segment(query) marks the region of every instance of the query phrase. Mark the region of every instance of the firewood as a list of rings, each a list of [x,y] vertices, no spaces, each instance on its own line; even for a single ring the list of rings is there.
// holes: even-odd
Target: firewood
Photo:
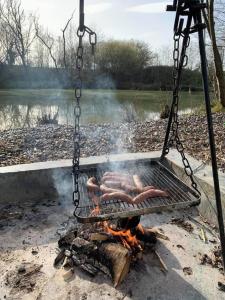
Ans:
[[[58,264],[64,260],[65,256],[65,250],[64,249],[60,251],[54,261],[54,267],[58,266]]]
[[[136,228],[140,222],[140,216],[136,216],[134,217],[126,218],[122,218],[118,220],[117,225],[118,228],[123,229],[127,229]]]
[[[130,256],[129,251],[120,244],[112,243],[108,243],[106,244],[102,244],[98,249],[96,253],[97,257],[103,265],[105,265],[108,267],[111,274],[114,286],[115,287],[119,285],[124,279],[128,273],[129,271],[131,259],[131,254]]]
[[[109,234],[105,233],[92,233],[90,237],[90,240],[93,241],[105,241],[111,238],[111,236]]]
[[[87,274],[93,277],[97,275],[98,271],[99,270],[90,264],[86,263],[81,265],[80,264],[80,268],[87,273],[89,273]]]
[[[168,271],[168,269],[165,263],[159,254],[155,249],[154,252],[159,261],[161,266],[161,270],[165,273],[169,272]]]
[[[65,269],[72,268],[73,266],[73,262],[72,258],[66,257],[64,261],[63,266]]]
[[[150,230],[149,229],[144,227],[139,224],[136,228],[135,228],[133,233],[136,234],[137,239],[145,243],[155,244],[157,241],[156,237],[156,233],[154,231]]]
[[[78,252],[80,253],[87,254],[92,252],[98,247],[93,243],[88,241],[80,237],[78,237],[74,239],[72,243],[72,248],[73,250]]]
[[[63,277],[65,281],[68,281],[73,277],[74,273],[74,269],[71,268],[70,270],[66,271],[63,273]]]
[[[72,242],[77,235],[77,230],[76,230],[72,229],[74,230],[68,232],[68,233],[59,239],[58,244],[59,248],[65,248],[69,247]]]

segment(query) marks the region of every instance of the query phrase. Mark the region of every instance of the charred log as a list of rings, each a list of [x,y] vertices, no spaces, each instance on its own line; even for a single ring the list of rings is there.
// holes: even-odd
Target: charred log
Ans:
[[[120,244],[110,243],[106,243],[101,245],[101,247],[99,247],[95,253],[95,257],[104,265],[107,266],[111,274],[114,286],[118,286],[124,279],[128,273],[129,271],[131,260],[131,255],[130,255],[128,250],[121,245]]]

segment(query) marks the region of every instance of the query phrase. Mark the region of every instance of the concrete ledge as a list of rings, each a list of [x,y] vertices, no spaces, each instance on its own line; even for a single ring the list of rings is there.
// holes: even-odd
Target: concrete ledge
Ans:
[[[152,151],[154,152],[137,153],[133,153],[117,154],[108,156],[104,155],[100,156],[95,156],[83,158],[80,159],[80,164],[81,166],[85,166],[103,163],[105,163],[109,161],[113,162],[114,161],[121,161],[128,160],[128,161],[144,159],[151,159],[160,157],[161,153],[161,151]],[[72,166],[72,159],[70,160],[65,160],[51,161],[34,163],[28,164],[24,164],[16,165],[12,166],[0,167],[0,177],[2,175],[1,174],[5,174],[23,172],[37,171],[44,170],[51,170],[61,168],[71,168]]]
[[[60,161],[52,161],[28,164],[4,167],[0,167],[0,191],[1,189],[0,200],[1,203],[15,203],[19,204],[30,201],[37,201],[59,197],[71,197],[72,189],[71,168],[72,164],[71,160],[62,160]],[[210,166],[205,165],[191,157],[187,155],[190,163],[195,173],[196,180],[202,194],[202,200],[199,209],[201,214],[215,224],[217,224],[215,199],[214,194],[212,171]],[[104,156],[81,158],[81,166],[86,168],[86,167],[109,162],[156,159],[160,157],[162,151],[154,151],[156,152],[138,153],[132,153]],[[179,154],[176,150],[171,150],[166,161],[169,166],[183,181],[188,183],[183,167],[182,161]],[[225,212],[225,174],[219,172],[224,212]]]
[[[57,196],[64,197],[71,197],[72,193],[72,181],[71,176],[72,164],[72,160],[62,160],[58,161],[51,161],[34,163],[3,167],[0,168],[0,191],[1,189],[0,200],[1,203],[23,203],[29,201],[38,201],[46,199],[56,198]],[[106,156],[97,156],[82,158],[80,162],[81,167],[86,167],[104,163],[118,161],[127,161],[149,159],[153,159],[160,156],[160,152],[123,154]]]
[[[217,225],[217,214],[213,180],[212,167],[203,163],[203,162],[195,159],[189,155],[186,155],[193,170],[196,182],[201,193],[201,203],[198,207],[199,213],[213,224]],[[188,184],[190,183],[184,171],[183,166],[182,160],[178,152],[172,149],[167,157],[170,166],[180,179],[184,182]],[[222,202],[224,219],[225,221],[225,174],[219,171],[219,175],[220,187]]]

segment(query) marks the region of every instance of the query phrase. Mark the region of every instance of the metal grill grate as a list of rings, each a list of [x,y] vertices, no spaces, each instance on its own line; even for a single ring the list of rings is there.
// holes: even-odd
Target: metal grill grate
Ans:
[[[154,160],[146,162],[126,162],[100,165],[81,171],[80,182],[80,191],[81,195],[80,204],[76,211],[76,216],[79,222],[88,223],[119,218],[123,218],[158,212],[165,210],[183,208],[199,204],[200,200],[199,196],[189,187],[157,160]],[[153,185],[157,188],[167,191],[170,197],[157,197],[148,199],[141,203],[136,205],[134,204],[129,204],[118,199],[107,201],[102,201],[99,206],[100,208],[100,214],[95,216],[91,215],[95,207],[94,203],[89,199],[86,186],[86,183],[89,177],[95,176],[99,182],[105,171],[112,171],[117,171],[126,172],[131,175],[135,174],[139,175],[145,186],[149,185]]]

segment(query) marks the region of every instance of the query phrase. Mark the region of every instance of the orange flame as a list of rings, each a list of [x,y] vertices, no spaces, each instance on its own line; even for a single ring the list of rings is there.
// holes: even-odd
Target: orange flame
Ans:
[[[125,247],[129,250],[137,249],[142,250],[140,243],[136,237],[135,235],[132,235],[130,229],[118,230],[118,231],[113,229],[108,226],[108,222],[104,221],[103,223],[103,227],[106,232],[113,235],[114,236],[118,237],[123,245]]]
[[[129,250],[142,250],[142,248],[139,241],[138,240],[134,234],[133,236],[130,229],[118,230],[116,230],[111,228],[107,221],[106,221],[98,223],[102,228],[103,226],[103,230],[113,236],[118,237],[123,246]],[[93,193],[89,193],[89,196],[92,200],[95,205],[95,207],[91,212],[90,216],[96,216],[100,214],[99,199],[100,198]],[[141,224],[138,224],[138,228],[143,234],[144,232],[143,228]]]

